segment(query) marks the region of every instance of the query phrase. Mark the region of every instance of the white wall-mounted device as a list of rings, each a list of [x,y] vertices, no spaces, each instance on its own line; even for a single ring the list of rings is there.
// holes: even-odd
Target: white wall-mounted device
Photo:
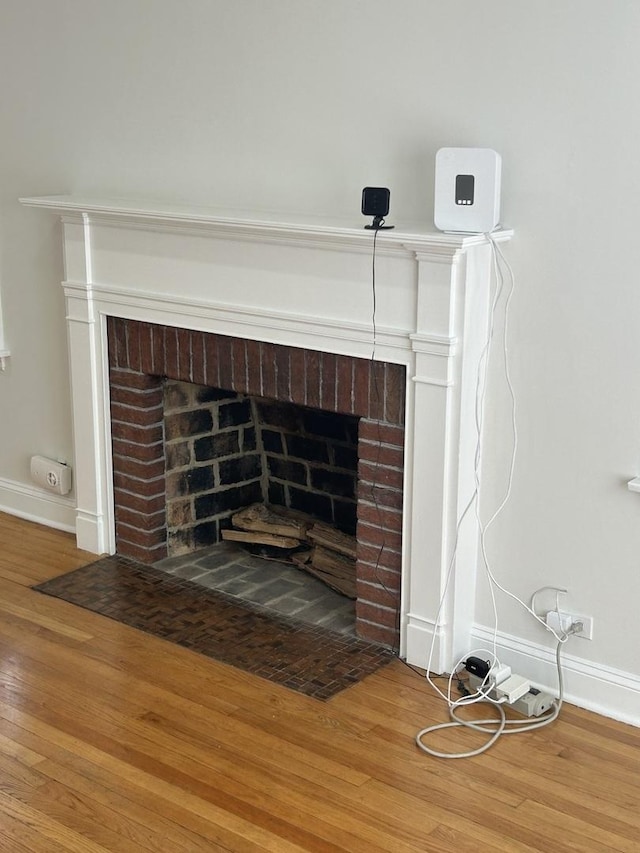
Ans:
[[[442,148],[436,153],[435,170],[435,193],[434,220],[436,228],[443,231],[469,233],[484,233],[492,231],[500,222],[501,158],[493,149],[480,148]]]
[[[31,457],[30,471],[33,481],[43,488],[47,489],[61,495],[67,495],[71,489],[71,468],[65,464],[39,455]]]

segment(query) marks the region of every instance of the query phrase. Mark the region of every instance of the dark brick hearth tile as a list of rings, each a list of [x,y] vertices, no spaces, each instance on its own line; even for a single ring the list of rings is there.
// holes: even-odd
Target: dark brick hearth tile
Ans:
[[[351,638],[317,627],[311,627],[284,616],[274,616],[256,605],[245,603],[121,556],[104,558],[91,565],[38,585],[35,589],[205,655],[320,700],[325,700],[362,679],[394,659],[394,653],[372,641]],[[363,625],[366,632],[386,636],[385,627]]]

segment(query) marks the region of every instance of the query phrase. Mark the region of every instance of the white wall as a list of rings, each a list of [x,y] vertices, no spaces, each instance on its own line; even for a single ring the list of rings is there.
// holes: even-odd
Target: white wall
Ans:
[[[392,218],[431,219],[434,152],[442,145],[491,146],[503,155],[503,220],[517,232],[507,251],[518,279],[511,319],[510,358],[518,399],[520,444],[512,499],[488,538],[495,576],[524,598],[546,583],[570,588],[569,606],[595,618],[594,641],[573,640],[570,650],[583,664],[626,673],[640,686],[638,601],[640,597],[640,497],[627,491],[625,482],[640,473],[640,351],[638,344],[640,242],[637,238],[640,132],[639,4],[633,0],[543,0],[539,2],[406,0],[4,0],[0,5],[0,284],[10,366],[0,377],[0,506],[24,512],[29,457],[35,452],[72,457],[59,228],[53,217],[19,207],[18,196],[72,192],[135,195],[234,207],[359,215],[359,192],[368,183],[392,188]],[[503,493],[510,445],[509,410],[499,364],[494,365],[485,470],[487,512]],[[499,629],[517,642],[549,645],[545,632],[501,596]],[[477,613],[479,626],[493,625],[487,586],[480,586]],[[69,506],[58,506],[48,520],[62,524]]]

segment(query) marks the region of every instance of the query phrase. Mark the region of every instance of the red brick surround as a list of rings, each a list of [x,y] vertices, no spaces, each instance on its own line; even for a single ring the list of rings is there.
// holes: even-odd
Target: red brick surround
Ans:
[[[108,317],[111,408],[117,553],[150,563],[166,556],[166,525],[162,382],[165,377],[359,417],[358,446],[357,602],[356,607],[357,632],[361,638],[398,647],[402,527],[405,367],[400,365],[247,340]]]

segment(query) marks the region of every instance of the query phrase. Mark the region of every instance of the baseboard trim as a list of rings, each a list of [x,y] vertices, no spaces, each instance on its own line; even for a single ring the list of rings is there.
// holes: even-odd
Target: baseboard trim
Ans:
[[[586,660],[576,654],[584,640],[571,639],[563,647],[561,659],[564,682],[564,699],[570,703],[610,718],[636,726],[640,726],[640,676]],[[538,644],[498,631],[495,635],[500,660],[547,692],[557,695],[558,686],[555,643]],[[472,630],[472,647],[493,649],[494,629],[475,624]]]
[[[0,511],[18,517],[68,532],[75,533],[75,500],[65,496],[56,495],[33,486],[6,479],[0,478]]]

